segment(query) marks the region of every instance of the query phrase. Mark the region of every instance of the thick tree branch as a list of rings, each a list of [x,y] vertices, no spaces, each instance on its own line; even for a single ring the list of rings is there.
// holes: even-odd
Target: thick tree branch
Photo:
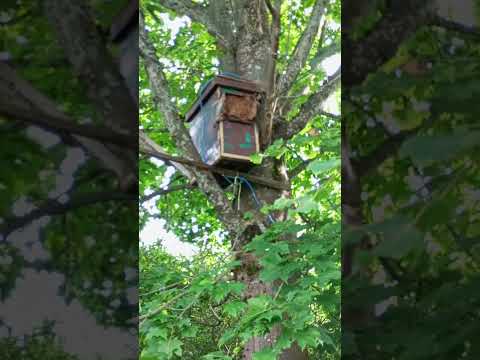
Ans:
[[[274,138],[276,139],[280,138],[287,140],[291,138],[305,127],[310,119],[321,112],[325,100],[339,87],[341,79],[341,74],[339,70],[331,76],[317,93],[313,94],[302,106],[299,113],[291,122],[287,122],[284,118],[279,119],[274,126]]]
[[[200,158],[187,130],[182,121],[178,113],[176,106],[172,103],[168,88],[169,87],[165,76],[163,67],[157,57],[155,49],[148,38],[148,34],[145,28],[143,13],[141,11],[140,16],[140,40],[139,38],[140,53],[143,58],[153,95],[155,103],[162,114],[169,132],[175,139],[178,148],[183,152],[186,157],[195,160],[199,160]]]
[[[138,111],[134,100],[131,96],[125,81],[108,51],[99,33],[92,14],[84,1],[70,0],[61,1],[53,0],[44,0],[44,13],[56,31],[61,45],[67,57],[74,69],[87,87],[88,91],[88,96],[102,117],[105,125],[120,132],[131,135],[136,134],[138,127]]]
[[[171,98],[168,92],[168,85],[161,64],[158,59],[154,48],[149,39],[145,26],[143,13],[140,11],[140,53],[144,61],[145,67],[155,102],[159,110],[163,115],[166,126],[176,142],[178,147],[189,160],[200,162],[200,157],[191,139],[185,126],[179,117],[176,109],[170,100]],[[242,232],[245,227],[243,219],[232,209],[226,196],[218,184],[212,173],[191,168],[199,187],[208,197],[215,209],[219,218],[223,223],[226,229],[235,237]]]
[[[432,13],[427,1],[407,0],[392,0],[388,2],[389,6],[382,18],[372,31],[366,37],[356,41],[352,40],[348,33],[343,41],[344,47],[342,50],[343,69],[343,87],[349,87],[361,84],[368,74],[375,72],[381,65],[394,56],[400,44],[414,34],[418,29],[424,25],[429,24],[432,18]]]
[[[355,170],[358,177],[360,178],[368,174],[368,173],[376,168],[387,159],[397,152],[403,143],[409,138],[416,134],[417,129],[405,132],[399,133],[391,137],[386,140],[373,151],[369,154],[355,161],[353,159],[351,162]]]
[[[367,37],[354,41],[348,35],[344,37],[344,48],[342,54],[344,65],[343,86],[349,87],[360,84],[369,73],[373,73],[384,63],[394,56],[400,44],[413,35],[421,26],[438,26],[450,30],[477,37],[480,37],[480,28],[467,26],[444,18],[436,14],[435,8],[431,6],[429,1],[403,0],[390,0],[388,8],[380,21]],[[357,1],[349,1],[354,7]],[[341,23],[345,23],[344,18]]]
[[[326,0],[316,0],[311,16],[305,30],[299,40],[297,44],[291,59],[284,74],[281,77],[278,86],[278,94],[283,94],[287,93],[295,81],[299,73],[304,67],[315,39],[319,30],[321,19],[324,13],[326,5]]]
[[[324,47],[319,48],[316,55],[310,62],[310,67],[312,72],[316,72],[320,71],[322,65],[322,61],[331,56],[339,53],[341,49],[340,44],[337,42],[331,44]],[[280,99],[278,107],[279,108],[278,113],[281,116],[286,116],[291,110],[293,106],[294,102],[294,97],[286,96]],[[297,91],[298,94],[302,94],[308,89],[306,84],[301,90]]]
[[[137,149],[137,144],[128,136],[121,134],[102,126],[75,123],[74,120],[67,117],[56,117],[43,113],[38,109],[18,107],[11,103],[5,104],[5,98],[0,98],[0,114],[12,119],[21,121],[25,123],[38,126],[59,134],[68,133],[66,134],[76,135],[120,146],[128,147],[133,149]]]
[[[143,203],[152,199],[158,196],[169,194],[169,193],[184,190],[189,190],[194,188],[196,184],[182,184],[178,185],[175,185],[170,187],[166,189],[159,189],[148,195],[146,195],[140,198],[140,203]]]
[[[320,70],[321,65],[324,60],[336,54],[340,53],[341,49],[340,43],[339,42],[335,42],[323,47],[319,48],[315,56],[310,62],[310,66],[313,72]]]
[[[145,150],[141,152],[165,161],[169,161],[188,165],[194,167],[198,169],[205,170],[216,173],[228,176],[241,176],[255,183],[268,187],[280,190],[290,190],[290,184],[246,173],[229,169],[213,166],[207,165],[201,161],[197,161],[174,156],[163,153],[158,153],[154,151],[149,150]]]
[[[480,28],[476,26],[468,26],[457,22],[451,21],[439,16],[435,16],[432,20],[431,24],[448,30],[458,32],[464,34],[471,35],[475,37],[480,37]]]
[[[37,121],[50,121],[52,126],[59,126],[55,121],[63,119],[64,124],[70,124],[69,116],[59,110],[58,105],[36,89],[27,81],[23,79],[11,68],[7,65],[0,62],[0,111],[11,116],[19,115],[23,121],[25,117],[32,117],[37,114],[41,115]],[[73,141],[79,144],[89,153],[99,160],[103,167],[112,171],[116,174],[122,184],[124,181],[126,187],[130,179],[135,181],[135,174],[131,174],[131,164],[127,163],[125,159],[119,157],[103,144],[96,140],[82,136],[76,135],[71,137]]]
[[[22,228],[34,221],[45,216],[60,215],[79,208],[109,201],[138,201],[137,195],[118,192],[101,192],[99,193],[83,194],[71,199],[70,201],[64,204],[54,200],[49,200],[37,208],[23,216],[6,219],[4,226],[0,227],[0,233],[4,239],[15,230]]]
[[[148,153],[149,151],[153,151],[156,153],[168,155],[166,151],[154,141],[147,136],[143,131],[139,131],[139,143],[140,153]],[[174,167],[184,176],[192,183],[196,180],[195,179],[193,172],[183,165],[182,164],[165,159],[166,164],[170,165]]]
[[[175,11],[179,15],[183,16],[184,15],[189,17],[192,21],[200,23],[205,26],[208,32],[214,37],[215,37],[219,45],[224,48],[229,48],[229,44],[213,20],[208,13],[208,8],[200,4],[192,2],[191,0],[159,0],[159,4],[160,4],[166,8]]]

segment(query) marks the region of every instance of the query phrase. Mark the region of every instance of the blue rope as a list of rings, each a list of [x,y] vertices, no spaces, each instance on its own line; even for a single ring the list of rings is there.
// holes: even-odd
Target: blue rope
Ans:
[[[238,176],[238,178],[241,182],[246,184],[248,188],[249,188],[253,198],[259,209],[261,208],[261,204],[251,183],[245,178],[241,176]],[[227,176],[222,176],[230,183],[228,184],[234,184],[228,179],[235,179],[235,177]],[[267,216],[270,221],[271,224],[275,223],[275,221],[272,216],[269,213]]]

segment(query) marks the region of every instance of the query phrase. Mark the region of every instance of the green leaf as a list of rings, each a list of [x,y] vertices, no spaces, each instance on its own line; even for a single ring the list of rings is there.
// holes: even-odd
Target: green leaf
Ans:
[[[320,342],[320,338],[321,334],[319,330],[314,328],[310,328],[306,330],[295,335],[297,341],[302,350],[304,350],[307,346],[314,347]]]
[[[161,341],[157,343],[157,348],[158,352],[162,354],[162,353],[168,355],[166,356],[176,355],[181,356],[182,354],[182,350],[181,345],[182,347],[183,342],[176,338],[172,338],[165,341]]]
[[[203,360],[232,360],[232,357],[229,356],[219,351],[202,356],[204,357],[200,358]]]
[[[224,307],[224,312],[230,316],[235,317],[237,316],[246,308],[247,304],[243,302],[239,301],[232,301],[234,302],[227,303]]]
[[[319,175],[323,173],[331,170],[340,167],[340,159],[320,160],[320,159],[312,162],[308,165],[307,169],[311,170],[315,175]]]
[[[272,207],[273,210],[282,210],[290,207],[296,202],[292,199],[281,197],[275,201]]]
[[[277,159],[281,157],[288,150],[284,145],[283,147],[284,141],[283,139],[277,139],[274,143],[267,148],[265,152],[265,155],[277,158]]]
[[[240,283],[219,283],[221,284],[217,285],[213,291],[213,297],[214,299],[217,303],[221,301],[231,292],[238,294],[240,294],[243,290],[245,286],[244,284]]]
[[[404,142],[400,150],[400,156],[405,157],[411,157],[417,164],[425,166],[437,161],[446,161],[456,156],[460,153],[478,145],[478,140],[480,137],[480,132],[476,131],[470,131],[467,129],[460,129],[451,134],[446,135],[416,136]]]
[[[187,338],[192,338],[196,336],[200,330],[198,326],[194,325],[191,325],[187,327],[182,331],[182,336],[186,337]]]
[[[151,339],[156,338],[167,339],[168,335],[168,330],[165,328],[154,327],[147,332],[146,339],[147,341]]]
[[[379,256],[400,259],[414,249],[418,248],[423,245],[423,234],[411,223],[409,219],[403,216],[396,216],[380,223],[368,225],[363,227],[369,231],[383,235],[378,245],[373,249],[372,254]]]
[[[234,339],[237,333],[235,329],[229,329],[225,331],[219,340],[218,343],[219,346],[222,346]]]
[[[262,163],[263,159],[263,155],[258,153],[257,153],[250,155],[250,159],[254,164],[258,165]]]
[[[315,210],[318,210],[319,205],[317,201],[316,201],[310,196],[306,196],[299,198],[297,201],[298,205],[296,211],[302,213],[308,213]]]
[[[243,217],[245,220],[249,220],[253,219],[254,215],[252,212],[248,211],[244,213]]]

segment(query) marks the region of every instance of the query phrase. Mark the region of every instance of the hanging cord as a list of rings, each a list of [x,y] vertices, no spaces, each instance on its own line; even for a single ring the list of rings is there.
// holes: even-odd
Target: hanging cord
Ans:
[[[240,199],[241,183],[242,183],[246,184],[249,189],[256,204],[258,209],[260,210],[262,206],[251,183],[245,178],[238,175],[234,177],[230,176],[223,176],[229,183],[230,184],[235,186],[235,182],[237,178],[240,180],[239,188],[238,193],[238,207],[240,203],[239,201]],[[272,225],[275,221],[272,216],[268,213],[267,217]],[[233,183],[231,179],[233,179]]]

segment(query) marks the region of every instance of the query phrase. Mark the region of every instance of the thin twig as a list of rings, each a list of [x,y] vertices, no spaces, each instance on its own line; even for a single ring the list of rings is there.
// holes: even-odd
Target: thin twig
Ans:
[[[212,312],[217,320],[220,322],[222,322],[222,320],[218,315],[211,305],[210,303],[209,306],[209,307]]]

